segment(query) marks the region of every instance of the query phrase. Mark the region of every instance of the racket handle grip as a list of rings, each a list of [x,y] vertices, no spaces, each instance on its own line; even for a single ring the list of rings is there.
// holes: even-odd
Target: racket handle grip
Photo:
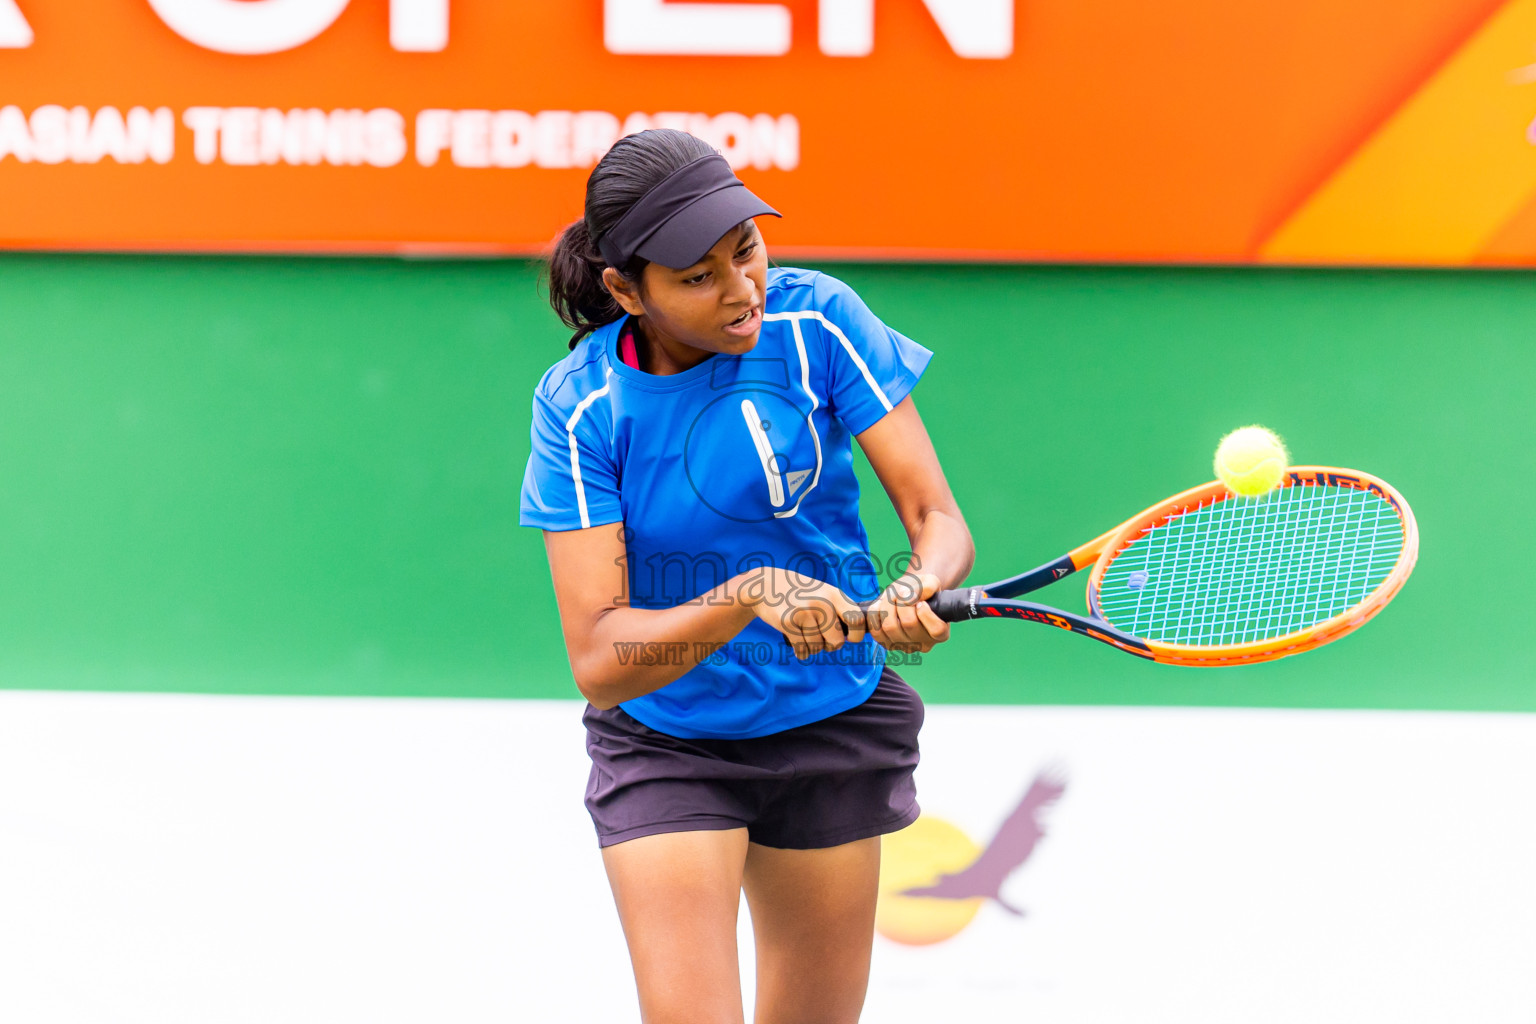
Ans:
[[[978,603],[987,593],[979,587],[940,591],[927,601],[928,605],[943,622],[958,622],[975,618],[979,614]]]

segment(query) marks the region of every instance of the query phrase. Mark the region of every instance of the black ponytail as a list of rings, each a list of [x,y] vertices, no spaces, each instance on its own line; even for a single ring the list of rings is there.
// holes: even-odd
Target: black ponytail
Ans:
[[[571,349],[591,332],[626,315],[603,283],[602,276],[607,264],[594,241],[612,228],[637,201],[674,171],[716,150],[694,135],[671,129],[652,129],[620,139],[595,167],[587,182],[584,217],[568,226],[559,237],[548,259],[549,302],[562,321],[575,332],[570,342]],[[626,267],[615,268],[627,278],[638,283],[647,261],[637,256]]]
[[[548,279],[549,301],[562,322],[576,331],[569,344],[572,349],[587,334],[598,327],[622,318],[625,313],[601,280],[606,263],[591,239],[585,217],[572,223],[560,235],[548,259]]]

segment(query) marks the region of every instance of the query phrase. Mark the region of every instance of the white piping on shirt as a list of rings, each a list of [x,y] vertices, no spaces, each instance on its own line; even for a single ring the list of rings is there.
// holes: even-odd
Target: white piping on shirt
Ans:
[[[795,505],[790,509],[775,513],[775,518],[786,518],[796,514],[805,496],[812,492],[818,484],[823,464],[822,451],[818,432],[815,427],[813,415],[820,405],[818,397],[811,387],[808,361],[800,321],[810,315],[801,313],[764,314],[764,321],[788,321],[791,326],[801,367],[801,386],[811,403],[811,409],[806,418],[813,442],[816,458],[816,468],[811,482],[797,497]],[[813,314],[817,318],[826,321],[818,314]]]
[[[604,386],[590,393],[581,400],[566,423],[571,463],[572,477],[576,495],[581,528],[585,529],[590,527],[588,510],[580,468],[575,427],[585,411],[595,400],[609,393],[611,383],[612,367],[608,366]]]
[[[785,499],[784,484],[771,442],[764,430],[760,414],[750,398],[741,400],[741,410],[758,453],[767,482],[771,504],[776,508],[783,506]]]
[[[800,338],[799,322],[803,320],[816,320],[837,338],[861,373],[869,387],[887,413],[894,409],[887,397],[877,383],[867,365],[845,334],[837,326],[818,311],[807,311],[787,312],[764,315],[764,321],[788,320],[793,323],[797,342]]]

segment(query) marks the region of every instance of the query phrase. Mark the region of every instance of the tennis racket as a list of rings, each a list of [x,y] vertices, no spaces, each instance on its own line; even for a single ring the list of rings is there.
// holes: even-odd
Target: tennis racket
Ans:
[[[1038,622],[1095,639],[1130,654],[1170,665],[1221,666],[1260,662],[1311,650],[1352,632],[1382,610],[1400,590],[1417,560],[1417,526],[1406,500],[1386,482],[1364,472],[1324,467],[1293,467],[1277,489],[1255,500],[1236,497],[1219,481],[1193,488],[1154,505],[1101,536],[1038,568],[985,586],[942,591],[927,602],[941,619],[951,622],[992,618]],[[1039,604],[1014,599],[1091,566],[1087,590],[1088,617]]]

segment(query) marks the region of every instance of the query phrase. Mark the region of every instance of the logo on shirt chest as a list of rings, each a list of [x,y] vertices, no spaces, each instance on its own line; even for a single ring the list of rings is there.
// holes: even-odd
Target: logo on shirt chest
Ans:
[[[820,438],[812,418],[816,401],[791,382],[789,363],[779,358],[739,359],[738,372],[696,416],[685,440],[685,467],[692,488],[702,502],[719,516],[739,522],[762,522],[796,515],[803,498],[817,486],[822,468]]]

